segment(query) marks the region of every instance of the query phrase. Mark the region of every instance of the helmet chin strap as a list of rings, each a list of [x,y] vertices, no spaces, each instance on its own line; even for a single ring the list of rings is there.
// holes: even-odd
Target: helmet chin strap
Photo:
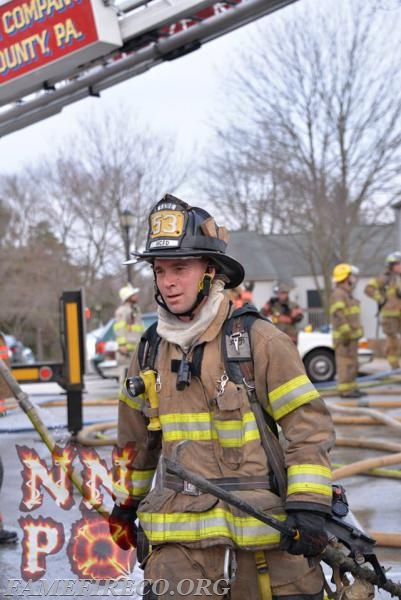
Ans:
[[[194,312],[206,296],[209,296],[210,291],[213,279],[212,275],[206,271],[203,276],[199,284],[199,290],[195,301],[190,309],[184,312],[179,313],[171,311],[166,304],[155,282],[155,299],[158,305],[174,316],[181,317],[188,316],[192,320],[196,314]]]

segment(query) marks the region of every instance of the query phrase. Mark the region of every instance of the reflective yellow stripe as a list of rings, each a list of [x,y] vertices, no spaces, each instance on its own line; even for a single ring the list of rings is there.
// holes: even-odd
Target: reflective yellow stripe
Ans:
[[[340,392],[348,391],[352,390],[357,389],[357,383],[355,382],[351,382],[353,383],[339,383],[337,387]]]
[[[138,470],[135,470],[132,475],[132,496],[142,496],[149,492],[152,484],[155,469],[150,470],[146,470],[142,471]]]
[[[346,306],[344,302],[343,301],[339,301],[332,304],[331,303],[330,310],[330,314],[332,314],[338,310],[344,310]]]
[[[113,326],[114,331],[115,330],[123,328],[126,326],[126,320],[119,320],[121,321],[116,321]]]
[[[139,512],[140,521],[151,544],[174,542],[198,542],[215,537],[225,537],[231,540],[240,547],[251,547],[276,545],[280,538],[280,533],[251,516],[235,516],[226,509],[218,507],[205,512],[197,513],[193,512],[171,513],[167,514]],[[285,513],[277,513],[273,515],[281,521],[285,520]]]
[[[347,307],[345,310],[345,314],[347,315],[360,314],[360,306],[358,305],[354,305]]]
[[[381,316],[384,317],[397,317],[401,316],[401,311],[399,310],[395,310],[383,309],[381,312]]]
[[[141,411],[144,407],[144,400],[142,395],[137,396],[134,398],[129,397],[121,390],[119,394],[118,399],[126,404],[132,408]]]
[[[127,476],[128,470],[125,469],[121,474],[120,480],[114,482],[113,487],[114,492],[117,498],[125,500],[129,497],[142,497],[148,493],[151,488],[154,475],[156,469],[146,470],[135,470],[130,475],[129,481],[127,483]]]
[[[140,324],[134,323],[136,324],[129,325],[128,328],[130,331],[135,332],[139,332],[144,331],[144,326]]]
[[[275,389],[269,392],[269,398],[273,413],[274,419],[277,420],[288,414],[300,406],[320,397],[319,394],[306,375],[300,375]]]
[[[212,434],[211,413],[174,413],[166,415],[160,415],[160,421],[162,425],[163,433],[163,437],[165,441],[172,441],[185,439],[194,440],[208,440],[212,439]]]
[[[253,413],[250,411],[243,415],[242,420],[223,420],[213,419],[212,413],[175,413],[164,415],[160,415],[160,420],[163,432],[163,439],[166,441],[174,441],[187,439],[192,440],[219,440],[220,445],[224,447],[241,447],[246,443],[259,439],[259,431]]]
[[[293,465],[288,468],[288,495],[300,493],[310,493],[319,494],[325,496],[332,496],[332,491],[331,482],[332,478],[332,474],[330,469],[321,465],[307,464],[301,465]]]
[[[260,436],[255,418],[252,412],[244,414],[242,421],[234,420],[228,420],[222,421],[215,419],[214,425],[218,435],[219,442],[222,447],[241,447],[247,442],[260,439]]]

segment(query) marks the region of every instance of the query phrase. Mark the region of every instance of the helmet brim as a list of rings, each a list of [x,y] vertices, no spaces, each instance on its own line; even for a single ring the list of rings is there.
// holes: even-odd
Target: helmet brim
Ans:
[[[237,260],[230,256],[219,252],[207,251],[200,249],[175,249],[166,249],[157,253],[149,251],[140,253],[135,251],[131,253],[135,258],[131,261],[126,262],[133,262],[144,261],[152,263],[157,258],[161,259],[195,257],[199,257],[210,258],[218,267],[218,272],[226,276],[227,280],[225,284],[225,288],[230,289],[234,288],[240,285],[246,275],[243,266]]]

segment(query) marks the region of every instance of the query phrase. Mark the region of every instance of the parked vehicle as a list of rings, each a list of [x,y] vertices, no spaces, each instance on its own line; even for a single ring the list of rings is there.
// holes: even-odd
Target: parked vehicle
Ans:
[[[113,326],[115,319],[110,319],[106,325],[101,330],[97,338],[95,345],[95,354],[92,359],[91,362],[95,371],[103,378],[107,378],[118,379],[118,373],[116,353],[117,353],[118,347],[115,337]],[[146,329],[154,322],[157,320],[157,312],[148,312],[142,314],[142,320]]]
[[[11,353],[11,365],[30,364],[35,363],[35,357],[31,348],[27,347],[19,340],[12,335],[6,334],[4,336],[8,347]]]
[[[312,382],[316,383],[320,383],[334,380],[336,372],[335,356],[332,339],[331,331],[328,327],[326,331],[317,330],[315,331],[300,331],[298,335],[298,341],[297,346],[305,367],[307,373]],[[360,366],[369,362],[373,359],[373,351],[368,347],[368,343],[366,339],[362,338],[359,342],[358,357]]]

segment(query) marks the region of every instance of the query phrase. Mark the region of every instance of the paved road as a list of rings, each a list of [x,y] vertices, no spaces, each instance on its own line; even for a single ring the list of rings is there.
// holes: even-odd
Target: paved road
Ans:
[[[44,498],[35,499],[40,506],[27,508],[26,486],[27,468],[23,469],[21,452],[27,465],[32,457],[41,459],[44,465],[50,466],[49,451],[20,408],[14,408],[0,420],[0,450],[5,469],[5,478],[1,496],[1,505],[6,525],[17,530],[20,538],[16,546],[0,547],[0,597],[29,597],[35,595],[46,595],[46,586],[51,587],[57,579],[71,579],[70,583],[58,583],[57,596],[66,598],[78,594],[82,598],[92,598],[96,595],[138,598],[133,588],[127,587],[124,594],[119,586],[106,592],[104,587],[79,590],[78,581],[95,570],[96,578],[103,560],[109,559],[111,548],[100,518],[96,527],[83,521],[84,513],[77,490],[73,491],[73,502],[66,508],[59,506],[49,492],[41,490]],[[400,503],[401,493],[401,480],[355,476],[343,480],[354,512],[363,526],[370,531],[401,533]],[[65,394],[56,384],[38,384],[23,386],[55,440],[61,445],[67,440]],[[102,380],[93,374],[86,378],[83,415],[85,423],[116,420],[117,385],[114,381]],[[42,558],[43,577],[47,583],[27,585],[20,574],[41,567],[34,561],[29,562],[29,548],[21,543],[39,525],[50,527],[52,532],[57,532],[58,540],[43,534],[38,540],[42,551],[34,556]],[[380,425],[370,426],[356,424],[337,426],[338,437],[364,437],[399,442],[399,432]],[[390,576],[394,581],[401,581],[401,548],[378,548],[377,553],[382,564],[391,569]],[[379,451],[337,447],[333,453],[333,463],[344,464],[364,457],[378,455]],[[132,557],[128,552],[116,556],[119,572],[130,580],[141,581],[141,572],[136,566],[132,573]],[[96,551],[98,558],[97,565],[90,564],[90,551],[86,564],[82,559],[87,549],[83,543],[82,532],[85,526],[93,529],[94,540],[91,549]],[[385,393],[375,387],[370,398],[379,400],[401,399],[401,387],[395,385]],[[110,467],[111,445],[97,447],[89,446],[90,451],[96,451],[106,467]],[[113,505],[106,486],[102,486],[103,502],[109,508]],[[391,595],[383,591],[376,594],[376,598],[387,600]],[[401,408],[387,410],[387,414],[400,416]],[[82,470],[82,464],[77,457],[73,463]],[[338,402],[338,398],[327,398],[327,404]],[[55,592],[54,586],[47,593]],[[13,586],[8,580],[15,580]],[[59,503],[63,500],[57,495]],[[401,468],[397,465],[390,468]]]

